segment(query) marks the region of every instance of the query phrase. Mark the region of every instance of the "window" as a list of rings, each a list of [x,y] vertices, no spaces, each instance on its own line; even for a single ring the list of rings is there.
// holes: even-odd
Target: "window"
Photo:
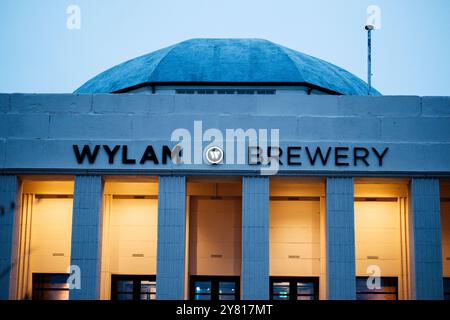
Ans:
[[[272,89],[175,89],[175,93],[178,94],[202,94],[200,95],[209,94],[218,94],[222,95],[227,94],[252,95],[256,93],[256,94],[263,95],[272,95],[276,94],[276,90]]]
[[[221,90],[217,90],[217,94],[235,94],[235,90],[225,89],[219,89]]]
[[[380,282],[380,288],[376,288],[370,289],[367,284],[368,277],[356,277],[356,296],[357,300],[398,300],[398,279],[394,277],[381,277]]]
[[[112,275],[111,288],[111,300],[156,300],[156,275]]]
[[[69,274],[46,274],[32,273],[32,300],[69,300],[69,286],[67,282]]]
[[[276,90],[273,90],[268,89],[264,90],[257,90],[257,94],[270,94],[272,95],[276,93]]]
[[[270,300],[317,300],[319,291],[319,278],[311,277],[270,277]]]
[[[445,278],[443,279],[444,283],[444,300],[450,300],[450,278]]]
[[[244,89],[239,89],[238,91],[237,89],[237,94],[245,94],[249,95],[250,94],[254,94],[255,92],[254,90]]]
[[[198,91],[197,89],[197,94],[214,94],[214,90],[208,89],[199,89]]]
[[[191,300],[216,300],[239,300],[240,294],[240,286],[239,277],[231,276],[191,276],[190,287],[190,296]]]
[[[177,89],[175,90],[176,94],[194,94],[195,92],[194,90],[190,89]]]

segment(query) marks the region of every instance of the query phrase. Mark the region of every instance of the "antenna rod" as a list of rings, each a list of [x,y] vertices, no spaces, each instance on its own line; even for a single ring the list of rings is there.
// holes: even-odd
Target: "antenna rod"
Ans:
[[[365,28],[368,32],[368,56],[367,60],[368,64],[368,75],[367,73],[368,81],[368,94],[370,97],[371,93],[371,86],[372,88],[371,81],[372,74],[371,67],[372,69],[371,63],[372,65],[371,58],[371,32],[374,28],[374,26],[372,25],[366,25]]]

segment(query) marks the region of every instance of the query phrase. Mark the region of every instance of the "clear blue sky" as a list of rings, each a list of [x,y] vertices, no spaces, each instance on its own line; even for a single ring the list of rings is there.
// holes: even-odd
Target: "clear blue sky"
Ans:
[[[373,3],[381,8],[381,29],[374,32],[373,85],[385,95],[450,95],[450,0],[307,0],[231,0],[223,1],[201,0],[0,0],[0,92],[16,92],[55,93],[72,92],[84,82],[104,70],[126,60],[187,39],[196,37],[263,38],[331,62],[366,80],[366,34],[363,28],[367,19],[366,8]],[[66,26],[67,15],[66,10],[70,4],[78,5],[81,10],[81,30],[69,30]]]

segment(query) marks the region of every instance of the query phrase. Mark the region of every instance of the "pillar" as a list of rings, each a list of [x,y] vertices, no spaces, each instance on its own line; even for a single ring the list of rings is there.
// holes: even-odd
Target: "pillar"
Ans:
[[[436,300],[443,300],[443,281],[441,241],[440,207],[439,180],[435,179],[419,179],[413,178],[410,185],[410,207],[409,218],[410,238],[411,282],[412,299],[427,300],[431,299]]]
[[[335,177],[326,179],[326,237],[327,241],[326,250],[327,290],[327,298],[330,300],[351,300],[356,298],[355,260],[354,217],[354,193],[353,178],[348,178]]]
[[[16,264],[13,254],[14,238],[15,208],[20,207],[16,203],[18,188],[18,180],[16,176],[8,175],[0,175],[0,300],[5,300],[10,298],[10,292],[11,282],[14,281],[14,271]]]
[[[186,232],[186,178],[183,176],[160,176],[158,182],[158,224],[157,239],[157,287],[156,294],[158,300],[183,300],[184,296],[185,280],[185,254]]]
[[[99,176],[75,176],[74,199],[72,221],[71,263],[71,266],[79,267],[81,283],[81,288],[77,288],[71,289],[69,295],[71,300],[94,300],[99,299],[100,295],[101,259],[102,204],[103,190],[102,178]]]
[[[242,300],[269,300],[269,177],[243,177],[242,202]]]

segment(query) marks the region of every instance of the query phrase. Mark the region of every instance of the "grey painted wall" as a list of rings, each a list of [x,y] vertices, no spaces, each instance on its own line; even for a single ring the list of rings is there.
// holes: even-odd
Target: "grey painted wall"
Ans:
[[[228,96],[216,95],[152,95],[130,94],[114,95],[38,94],[0,94],[0,169],[5,173],[26,172],[53,169],[63,172],[129,172],[149,174],[164,174],[175,170],[181,173],[255,173],[255,166],[243,165],[221,165],[213,168],[207,164],[191,165],[153,165],[150,161],[143,165],[122,165],[118,154],[115,164],[108,164],[107,155],[101,150],[95,164],[77,164],[72,147],[73,144],[128,144],[129,156],[139,158],[147,145],[152,144],[159,154],[158,146],[169,144],[172,131],[177,128],[186,128],[192,131],[194,120],[203,120],[203,131],[211,127],[220,129],[253,128],[280,129],[281,146],[285,148],[289,145],[302,146],[301,166],[282,165],[280,174],[350,173],[359,174],[415,174],[419,175],[450,174],[450,97],[385,96],[381,97],[272,95],[265,96],[251,95]],[[378,167],[374,154],[369,155],[369,168],[360,162],[357,166],[339,167],[330,162],[325,166],[311,166],[304,152],[304,147],[327,146],[340,146],[390,147],[382,167]]]

